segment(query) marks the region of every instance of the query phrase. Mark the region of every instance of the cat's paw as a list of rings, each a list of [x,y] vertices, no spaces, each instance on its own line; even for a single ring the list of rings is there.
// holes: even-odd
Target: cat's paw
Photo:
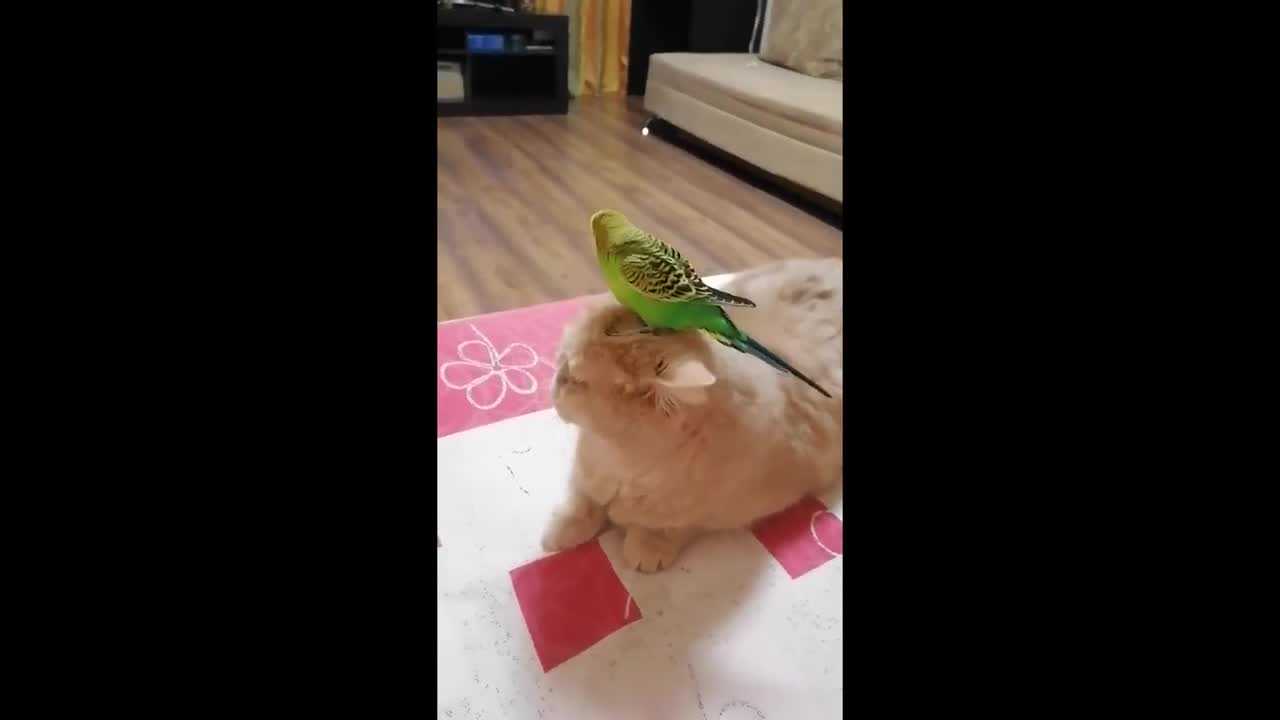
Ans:
[[[623,559],[629,567],[645,573],[653,573],[672,566],[682,550],[685,543],[682,538],[671,537],[658,532],[633,527],[627,529],[622,548]]]
[[[553,516],[544,533],[541,541],[543,549],[549,552],[556,552],[575,547],[594,538],[602,528],[604,523],[603,513],[572,514],[557,512]]]

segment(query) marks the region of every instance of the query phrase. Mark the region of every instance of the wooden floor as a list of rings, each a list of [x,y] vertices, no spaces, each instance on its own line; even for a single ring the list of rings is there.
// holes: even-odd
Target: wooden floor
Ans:
[[[438,322],[605,291],[596,263],[588,219],[601,208],[618,209],[635,224],[676,247],[702,276],[745,269],[771,260],[795,257],[842,257],[842,231],[798,207],[667,141],[639,133],[648,118],[637,98],[610,96],[573,100],[568,116],[438,118],[437,210]]]

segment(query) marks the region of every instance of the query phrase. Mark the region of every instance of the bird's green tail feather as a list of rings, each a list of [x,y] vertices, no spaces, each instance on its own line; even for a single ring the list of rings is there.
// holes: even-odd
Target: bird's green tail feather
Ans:
[[[738,337],[734,337],[711,330],[707,330],[708,334],[721,343],[734,349],[757,358],[778,370],[789,373],[802,381],[828,398],[833,397],[828,392],[802,373],[791,366],[784,360],[738,329],[729,321],[729,327],[737,333]],[[727,314],[724,320],[728,321]]]

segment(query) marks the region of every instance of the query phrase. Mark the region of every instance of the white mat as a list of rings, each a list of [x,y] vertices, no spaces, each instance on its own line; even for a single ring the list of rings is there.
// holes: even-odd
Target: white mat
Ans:
[[[438,438],[438,718],[465,718],[641,720],[818,720],[842,717],[842,546],[817,566],[793,579],[756,536],[745,531],[707,537],[690,546],[674,567],[652,576],[630,571],[621,563],[618,531],[608,531],[588,553],[579,555],[603,580],[621,586],[616,597],[601,589],[556,597],[554,587],[533,603],[533,612],[549,622],[602,621],[597,615],[615,612],[617,628],[545,671],[516,592],[510,571],[545,557],[538,544],[552,507],[563,498],[575,431],[547,409]],[[822,499],[836,517],[843,517],[840,491]]]

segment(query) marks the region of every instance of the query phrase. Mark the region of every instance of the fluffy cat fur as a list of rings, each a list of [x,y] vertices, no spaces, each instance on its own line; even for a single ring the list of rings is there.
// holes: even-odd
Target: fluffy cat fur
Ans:
[[[758,308],[730,310],[734,323],[827,389],[834,397],[827,399],[802,382],[698,333],[614,336],[606,334],[643,325],[631,311],[609,300],[592,307],[564,331],[553,393],[557,414],[580,428],[567,501],[555,512],[542,541],[548,551],[562,550],[592,539],[610,522],[624,530],[623,557],[630,566],[647,573],[670,567],[686,544],[702,532],[741,528],[839,482],[842,475],[842,260],[790,260],[738,275],[723,289],[756,301]]]

